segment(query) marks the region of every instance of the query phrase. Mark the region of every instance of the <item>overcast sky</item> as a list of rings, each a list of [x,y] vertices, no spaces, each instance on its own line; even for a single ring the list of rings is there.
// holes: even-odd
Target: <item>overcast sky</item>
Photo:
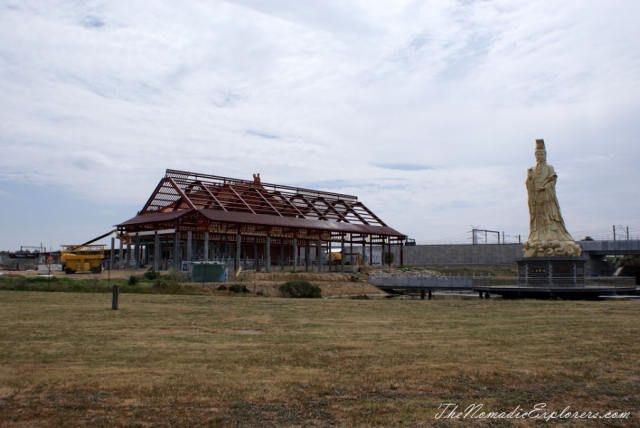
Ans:
[[[70,1],[0,0],[0,249],[15,250],[24,245],[53,246],[83,242],[136,215],[168,168],[246,179],[259,172],[265,182],[327,190],[355,195],[388,224],[422,243],[469,242],[471,226],[506,232],[508,241],[529,234],[525,185],[526,169],[534,164],[535,139],[545,138],[549,161],[558,174],[557,192],[567,228],[577,240],[585,236],[610,237],[613,225],[629,226],[631,235],[640,235],[640,158],[638,147],[640,123],[640,3],[636,0],[422,1],[276,0],[200,1],[136,0]]]

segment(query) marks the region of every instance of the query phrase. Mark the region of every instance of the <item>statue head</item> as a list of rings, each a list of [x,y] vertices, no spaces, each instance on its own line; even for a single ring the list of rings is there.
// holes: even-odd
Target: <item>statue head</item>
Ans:
[[[542,163],[546,162],[546,151],[544,141],[543,139],[537,139],[536,142],[535,158],[538,163]]]

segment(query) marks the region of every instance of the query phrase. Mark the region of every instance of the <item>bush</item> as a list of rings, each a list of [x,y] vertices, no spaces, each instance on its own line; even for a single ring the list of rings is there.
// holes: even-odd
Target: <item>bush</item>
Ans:
[[[131,275],[128,280],[128,285],[133,286],[137,285],[139,281],[139,278],[133,275]]]
[[[159,275],[158,271],[157,273],[152,267],[151,269],[146,272],[145,272],[144,276],[147,280],[151,280],[152,281],[158,279]]]
[[[283,284],[279,287],[280,292],[282,293],[284,297],[301,298],[321,298],[321,289],[316,285],[304,280],[297,281],[290,281]]]
[[[384,255],[384,264],[392,264],[394,261],[395,257],[395,253],[389,252],[385,252]]]
[[[237,284],[233,284],[228,287],[228,291],[235,293],[240,293],[243,291],[241,286]]]

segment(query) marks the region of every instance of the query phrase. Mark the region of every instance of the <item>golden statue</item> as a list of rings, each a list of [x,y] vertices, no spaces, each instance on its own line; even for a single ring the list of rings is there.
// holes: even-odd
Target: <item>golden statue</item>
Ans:
[[[530,233],[528,239],[523,246],[523,257],[548,257],[552,256],[569,257],[579,257],[582,251],[567,231],[561,214],[555,190],[557,176],[552,166],[546,163],[546,151],[543,139],[538,139],[536,143],[535,157],[537,162],[536,166],[528,169],[526,184],[530,217]]]

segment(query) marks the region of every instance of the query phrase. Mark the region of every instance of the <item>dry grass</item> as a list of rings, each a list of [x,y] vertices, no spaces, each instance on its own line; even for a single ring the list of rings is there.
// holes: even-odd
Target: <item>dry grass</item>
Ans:
[[[0,292],[0,427],[54,426],[374,426],[534,426],[536,421],[436,420],[439,404],[453,401],[463,407],[479,402],[492,411],[512,410],[518,405],[526,409],[542,402],[558,412],[569,405],[574,410],[596,411],[619,410],[632,412],[632,419],[607,422],[612,426],[637,426],[640,407],[639,302],[486,301],[446,300],[420,301],[398,300],[303,300],[233,296],[121,295],[121,311],[111,311],[109,294]],[[602,426],[602,422],[569,421],[562,426]]]

